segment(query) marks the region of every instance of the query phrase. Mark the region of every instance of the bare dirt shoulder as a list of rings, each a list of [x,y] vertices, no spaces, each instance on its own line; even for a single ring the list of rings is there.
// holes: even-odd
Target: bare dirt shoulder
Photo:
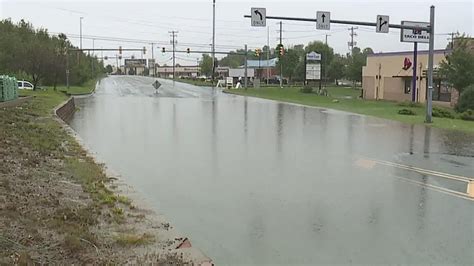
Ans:
[[[132,201],[130,196],[131,188],[108,173],[103,165],[99,164],[78,141],[70,128],[51,112],[54,106],[67,99],[63,94],[49,91],[37,93],[33,99],[18,106],[0,109],[0,264],[27,264],[31,263],[64,264],[132,264],[155,263],[161,265],[203,265],[210,264],[210,260],[191,245],[188,239],[177,231],[162,217]]]

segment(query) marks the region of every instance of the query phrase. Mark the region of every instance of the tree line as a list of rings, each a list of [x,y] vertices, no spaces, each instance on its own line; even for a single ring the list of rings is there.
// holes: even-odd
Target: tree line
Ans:
[[[0,20],[0,73],[16,77],[20,80],[22,79],[31,81],[35,87],[38,85],[55,86],[66,83],[66,65],[69,64],[69,81],[71,85],[81,85],[87,81],[95,78],[105,72],[103,62],[98,60],[97,57],[80,52],[73,52],[72,49],[77,49],[77,47],[73,46],[64,33],[57,36],[50,35],[46,29],[35,29],[33,25],[23,20],[15,24],[10,19]]]
[[[279,74],[280,68],[280,64],[282,65],[283,75],[288,78],[289,82],[299,81],[303,81],[305,72],[304,59],[305,55],[310,52],[316,52],[322,55],[322,63],[323,71],[328,81],[338,82],[338,80],[345,79],[357,82],[362,82],[362,67],[365,66],[367,55],[373,54],[373,50],[370,48],[361,49],[355,46],[352,52],[344,55],[335,53],[332,47],[320,41],[313,41],[306,45],[301,44],[292,46],[285,48],[285,52],[283,56],[278,55],[276,49],[272,51],[268,46],[263,46],[261,50],[261,54],[258,58],[253,50],[247,51],[247,60],[265,60],[267,57],[267,50],[270,54],[269,59],[280,57],[276,67]],[[245,59],[245,49],[241,49],[231,52],[226,56],[218,61],[216,65],[225,67],[236,68],[244,65]],[[212,59],[208,54],[204,54],[200,64],[202,73],[209,76],[212,75]]]

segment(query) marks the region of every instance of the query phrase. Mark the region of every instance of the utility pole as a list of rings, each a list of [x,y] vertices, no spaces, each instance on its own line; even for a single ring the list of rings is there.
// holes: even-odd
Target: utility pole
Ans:
[[[213,29],[212,46],[212,86],[214,87],[215,68],[215,2],[217,1],[213,0]]]
[[[151,49],[153,65],[153,77],[156,77],[156,70],[154,56],[154,43],[151,43]]]
[[[173,80],[175,80],[175,48],[177,41],[175,39],[177,36],[178,31],[173,31],[175,30],[168,32],[172,35],[170,35],[172,39],[171,42],[173,46],[173,68],[172,66],[173,70]]]
[[[280,88],[283,88],[283,70],[282,61],[280,60],[280,84]],[[282,43],[282,21],[279,22],[280,29],[279,33],[280,33],[279,39],[281,40],[279,40],[280,44],[281,47]],[[282,58],[282,56],[280,56],[280,58],[281,60]]]
[[[267,27],[267,66],[266,73],[267,73],[266,77],[267,85],[269,85],[269,77],[270,73],[269,72],[270,70],[269,65],[270,49],[270,33],[270,29],[268,25]]]
[[[80,17],[80,47],[81,51],[83,46],[82,45],[82,23],[83,17]]]
[[[244,71],[244,85],[246,91],[247,89],[248,83],[247,78],[248,80],[248,70],[247,61],[248,55],[247,57],[248,50],[247,45],[246,43],[244,48],[245,50],[244,67],[245,68]]]
[[[434,40],[435,34],[434,36],[435,24],[435,7],[433,4],[430,8],[430,33],[429,46],[428,69],[428,86],[426,112],[426,123],[432,123],[432,104],[433,84],[433,76],[434,46]]]
[[[358,43],[354,41],[354,37],[357,36],[357,33],[353,31],[359,28],[357,27],[352,27],[348,29],[352,32],[350,33],[351,41],[349,43],[350,51],[352,57],[354,46]]]

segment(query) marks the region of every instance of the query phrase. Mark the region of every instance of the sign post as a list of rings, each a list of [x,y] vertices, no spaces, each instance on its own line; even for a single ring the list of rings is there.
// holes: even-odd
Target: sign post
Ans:
[[[413,68],[412,93],[412,102],[414,103],[416,102],[417,86],[417,49],[417,42],[414,42],[414,51]]]

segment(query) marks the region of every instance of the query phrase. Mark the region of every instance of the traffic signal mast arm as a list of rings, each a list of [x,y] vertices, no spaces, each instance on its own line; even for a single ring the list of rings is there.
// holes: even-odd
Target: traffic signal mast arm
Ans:
[[[372,26],[376,27],[378,23],[368,22],[354,21],[340,20],[336,20],[332,19],[331,18],[330,23],[339,24],[353,25],[366,26]],[[283,20],[299,21],[310,22],[317,22],[317,19],[313,18],[303,18],[291,17],[271,16],[266,16],[266,19]],[[394,24],[389,24],[389,28],[408,29],[417,30],[421,30],[425,31],[430,32],[430,27],[421,27],[404,25]],[[251,18],[251,15],[244,15],[245,18]]]

